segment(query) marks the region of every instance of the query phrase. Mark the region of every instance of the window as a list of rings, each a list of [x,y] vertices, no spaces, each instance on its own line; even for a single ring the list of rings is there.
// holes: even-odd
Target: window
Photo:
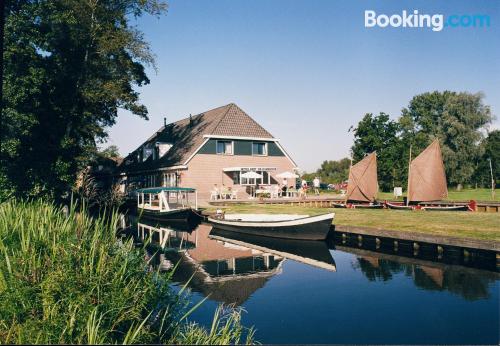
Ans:
[[[233,173],[233,184],[235,185],[239,185],[240,183],[240,171],[236,171],[234,172]]]
[[[231,141],[217,141],[217,154],[230,155],[234,154],[233,153],[233,142]]]
[[[252,142],[252,154],[254,155],[263,156],[267,156],[267,143],[258,142],[254,142],[253,144]]]

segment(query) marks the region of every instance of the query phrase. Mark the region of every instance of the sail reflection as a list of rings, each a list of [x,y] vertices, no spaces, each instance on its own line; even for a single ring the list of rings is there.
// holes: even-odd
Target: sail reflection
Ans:
[[[416,287],[429,291],[448,291],[470,301],[481,299],[485,299],[490,297],[490,285],[493,285],[499,278],[499,273],[456,265],[452,265],[436,262],[426,261],[400,256],[389,255],[366,250],[337,246],[336,248],[343,251],[350,252],[357,255],[354,267],[359,269],[368,280],[373,281],[388,281],[393,279],[395,275],[402,274],[412,279]]]

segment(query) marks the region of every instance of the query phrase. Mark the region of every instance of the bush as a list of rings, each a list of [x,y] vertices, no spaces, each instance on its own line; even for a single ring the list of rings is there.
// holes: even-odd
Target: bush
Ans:
[[[132,240],[120,241],[115,237],[118,218],[116,213],[103,217],[92,218],[84,210],[79,212],[73,205],[66,216],[62,209],[42,201],[30,202],[10,201],[0,204],[0,343],[165,343],[183,343],[189,335],[206,333],[202,328],[187,323],[183,311],[185,303],[169,286],[171,273],[163,274],[150,269],[144,258],[144,250],[134,248]],[[234,311],[232,328],[238,336],[240,329],[238,311]],[[235,337],[222,339],[235,341]]]

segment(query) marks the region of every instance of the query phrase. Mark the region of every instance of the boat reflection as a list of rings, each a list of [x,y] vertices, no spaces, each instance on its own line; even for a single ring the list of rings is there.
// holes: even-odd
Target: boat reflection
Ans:
[[[241,305],[257,290],[263,287],[269,278],[282,272],[282,266],[286,259],[290,259],[330,271],[336,271],[335,263],[325,242],[278,239],[255,236],[249,236],[215,229],[207,224],[191,225],[152,221],[145,219],[138,220],[131,217],[133,235],[137,241],[142,242],[149,238],[150,243],[148,260],[150,264],[160,268],[160,270],[167,270],[177,264],[177,268],[173,274],[173,280],[182,283],[188,282],[191,289],[204,295],[210,295],[210,299],[225,303]]]
[[[416,287],[427,291],[448,291],[470,301],[488,298],[490,297],[490,291],[489,286],[495,283],[500,277],[498,273],[487,270],[466,267],[461,265],[456,265],[400,256],[391,255],[367,250],[341,246],[335,246],[339,250],[352,253],[356,255],[355,269],[359,269],[368,280],[373,281],[388,281],[393,279],[397,275],[402,274],[411,279]]]

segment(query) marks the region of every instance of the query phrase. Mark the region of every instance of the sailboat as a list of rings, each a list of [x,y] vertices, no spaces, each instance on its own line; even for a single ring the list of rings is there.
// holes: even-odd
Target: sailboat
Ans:
[[[440,147],[439,142],[436,138],[421,154],[411,161],[411,146],[410,149],[410,159],[408,179],[407,197],[406,204],[400,204],[385,202],[387,207],[393,209],[412,209],[435,210],[468,210],[468,205],[450,206],[426,206],[420,207],[419,203],[426,202],[440,201],[448,197],[447,184],[445,170]]]
[[[383,208],[383,205],[376,203],[376,199],[378,192],[377,167],[376,152],[373,152],[354,165],[351,164],[349,173],[347,193],[346,192],[345,203],[341,204],[334,204],[335,207],[364,208]]]

